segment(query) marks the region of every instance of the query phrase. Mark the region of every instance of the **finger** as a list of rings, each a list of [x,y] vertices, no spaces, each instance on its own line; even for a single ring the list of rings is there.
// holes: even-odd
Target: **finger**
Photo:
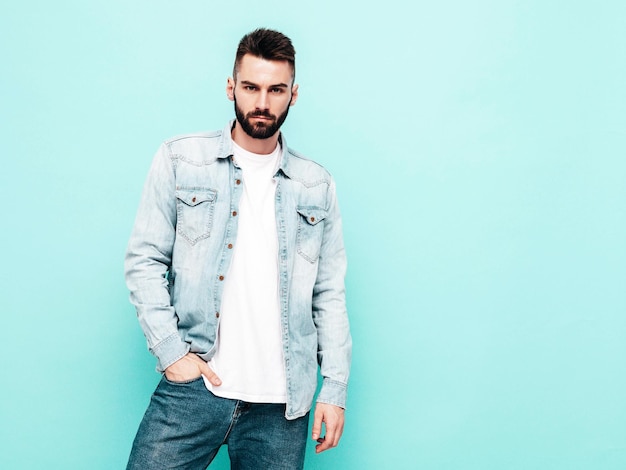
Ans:
[[[337,424],[337,426],[335,432],[333,443],[333,447],[339,446],[338,445],[343,432],[343,429],[344,425],[343,420],[340,420]]]
[[[344,419],[343,414],[336,415],[330,412],[326,412],[323,417],[323,421],[326,429],[325,436],[317,440],[319,443],[316,447],[316,454],[337,446],[342,435],[344,424]]]
[[[335,416],[329,417],[328,415],[325,420],[326,430],[323,446],[324,446],[324,450],[337,446],[339,436],[337,430],[338,432],[338,423]]]
[[[318,439],[319,444],[317,445],[316,446],[316,453],[320,453],[325,451],[331,448],[331,441],[325,436],[322,438]]]
[[[320,436],[317,440],[318,444],[316,446],[316,453],[321,453],[330,448],[332,443],[332,427],[333,429],[332,423],[329,423],[327,415],[322,413],[322,417],[321,421],[325,423],[325,436]]]
[[[336,447],[339,443],[339,441],[342,435],[344,426],[344,415],[342,410],[339,414],[334,415],[333,424],[333,438],[332,447]]]
[[[197,355],[193,353],[189,353],[184,357],[193,362],[194,365],[196,366],[199,373],[207,378],[212,384],[217,386],[221,385],[221,381],[215,372],[208,366],[207,362],[202,359]]]
[[[316,405],[316,407],[314,414],[314,421],[312,429],[312,439],[315,440],[320,441],[321,437],[323,414]]]
[[[202,361],[202,364],[199,364],[200,372],[208,379],[210,383],[216,386],[218,386],[222,383],[220,379],[214,371],[210,368],[206,362]]]

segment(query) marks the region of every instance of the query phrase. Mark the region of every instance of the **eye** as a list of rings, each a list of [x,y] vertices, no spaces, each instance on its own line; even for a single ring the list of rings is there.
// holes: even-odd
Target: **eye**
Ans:
[[[271,88],[270,91],[271,93],[278,94],[283,92],[283,89],[278,87],[274,87],[276,88]]]
[[[255,91],[256,89],[256,87],[252,85],[244,85],[244,90],[249,91]]]

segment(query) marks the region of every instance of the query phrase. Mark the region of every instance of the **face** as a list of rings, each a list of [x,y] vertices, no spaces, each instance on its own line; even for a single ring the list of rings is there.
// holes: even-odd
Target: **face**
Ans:
[[[235,110],[237,121],[245,133],[255,139],[267,139],[276,134],[285,120],[290,106],[294,105],[297,99],[297,93],[298,85],[292,85],[293,79],[292,69],[287,61],[270,61],[247,54],[242,59],[239,65],[236,77],[228,79],[227,90],[227,95],[235,104]]]

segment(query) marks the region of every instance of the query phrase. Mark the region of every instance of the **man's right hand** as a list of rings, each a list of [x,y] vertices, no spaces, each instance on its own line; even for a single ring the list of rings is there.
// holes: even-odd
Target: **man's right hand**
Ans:
[[[167,379],[173,382],[187,382],[199,377],[202,375],[205,377],[215,386],[221,385],[221,381],[217,375],[210,368],[207,363],[195,354],[193,353],[189,353],[165,369],[165,375]]]

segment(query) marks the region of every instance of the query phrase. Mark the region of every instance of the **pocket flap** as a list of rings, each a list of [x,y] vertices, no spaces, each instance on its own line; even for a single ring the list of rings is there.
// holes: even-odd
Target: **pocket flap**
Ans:
[[[195,206],[203,202],[209,201],[213,201],[216,196],[216,191],[210,189],[198,188],[184,189],[186,188],[180,188],[176,190],[176,197],[185,204],[189,206]]]
[[[299,206],[297,208],[297,212],[304,217],[305,220],[311,225],[315,225],[326,218],[327,213],[326,210],[316,207],[309,207]]]

